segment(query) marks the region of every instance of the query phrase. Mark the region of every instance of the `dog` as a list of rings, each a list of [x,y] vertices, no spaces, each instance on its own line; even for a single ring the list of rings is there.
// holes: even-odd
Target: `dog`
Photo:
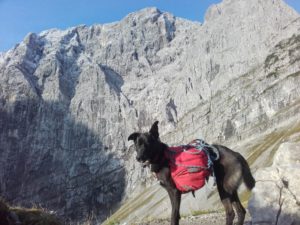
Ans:
[[[244,221],[246,212],[239,199],[237,190],[243,180],[248,189],[251,190],[255,185],[255,180],[252,175],[248,164],[244,157],[237,152],[231,150],[225,146],[213,144],[212,146],[218,150],[219,154],[219,159],[215,161],[214,160],[213,169],[215,175],[217,187],[221,201],[225,209],[226,217],[226,225],[232,225],[235,215],[234,209],[235,207],[238,218],[237,225],[242,225]],[[160,141],[158,129],[158,121],[155,121],[148,133],[135,132],[129,135],[128,141],[133,141],[137,153],[136,160],[144,166],[150,165],[151,171],[155,173],[157,178],[160,182],[161,186],[165,188],[169,195],[172,207],[171,218],[171,225],[179,225],[180,215],[181,192],[176,188],[171,176],[168,159],[164,158],[164,152],[168,149],[168,145]]]

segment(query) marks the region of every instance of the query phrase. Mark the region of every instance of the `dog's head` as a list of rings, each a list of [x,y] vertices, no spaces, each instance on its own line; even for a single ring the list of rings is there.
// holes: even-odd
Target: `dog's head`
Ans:
[[[158,143],[160,143],[159,137],[158,126],[158,121],[156,121],[152,126],[149,132],[143,133],[135,132],[131,134],[128,138],[128,140],[130,140],[134,141],[135,148],[136,148],[137,155],[136,157],[137,161],[141,163],[145,166],[149,165],[149,164],[153,163],[158,154],[157,150]]]

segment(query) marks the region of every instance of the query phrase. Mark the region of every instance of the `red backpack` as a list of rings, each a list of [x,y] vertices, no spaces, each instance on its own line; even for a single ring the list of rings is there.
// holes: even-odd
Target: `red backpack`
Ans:
[[[187,145],[173,147],[169,147],[167,151],[166,150],[165,155],[169,160],[169,164],[172,178],[175,184],[177,189],[183,193],[197,190],[203,187],[205,183],[205,181],[212,172],[212,162],[209,154],[207,150],[208,145],[203,141],[198,138]]]

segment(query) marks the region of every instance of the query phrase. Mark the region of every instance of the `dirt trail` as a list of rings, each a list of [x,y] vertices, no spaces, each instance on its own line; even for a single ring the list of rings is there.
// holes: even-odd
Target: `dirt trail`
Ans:
[[[225,223],[225,214],[223,213],[209,213],[211,214],[207,214],[198,216],[193,216],[185,218],[182,218],[180,221],[180,225],[224,225]],[[153,221],[144,223],[139,223],[135,225],[169,225],[171,221],[167,220],[157,220]],[[247,211],[246,218],[244,224],[245,225],[249,225],[251,224],[250,221],[249,213]],[[236,218],[235,221],[236,223]]]

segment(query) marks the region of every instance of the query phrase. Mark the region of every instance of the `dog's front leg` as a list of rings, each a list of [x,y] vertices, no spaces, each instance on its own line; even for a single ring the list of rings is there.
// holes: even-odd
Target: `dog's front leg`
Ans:
[[[180,215],[180,211],[181,195],[180,191],[179,191],[175,188],[170,187],[166,188],[168,192],[171,202],[172,206],[171,221],[171,225],[179,225]]]
[[[180,193],[180,191],[176,189],[175,185],[171,177],[170,170],[168,167],[164,167],[160,169],[161,170],[157,173],[157,177],[160,182],[160,183],[167,191],[172,205],[171,224],[172,225],[179,225],[180,213],[181,191]]]

